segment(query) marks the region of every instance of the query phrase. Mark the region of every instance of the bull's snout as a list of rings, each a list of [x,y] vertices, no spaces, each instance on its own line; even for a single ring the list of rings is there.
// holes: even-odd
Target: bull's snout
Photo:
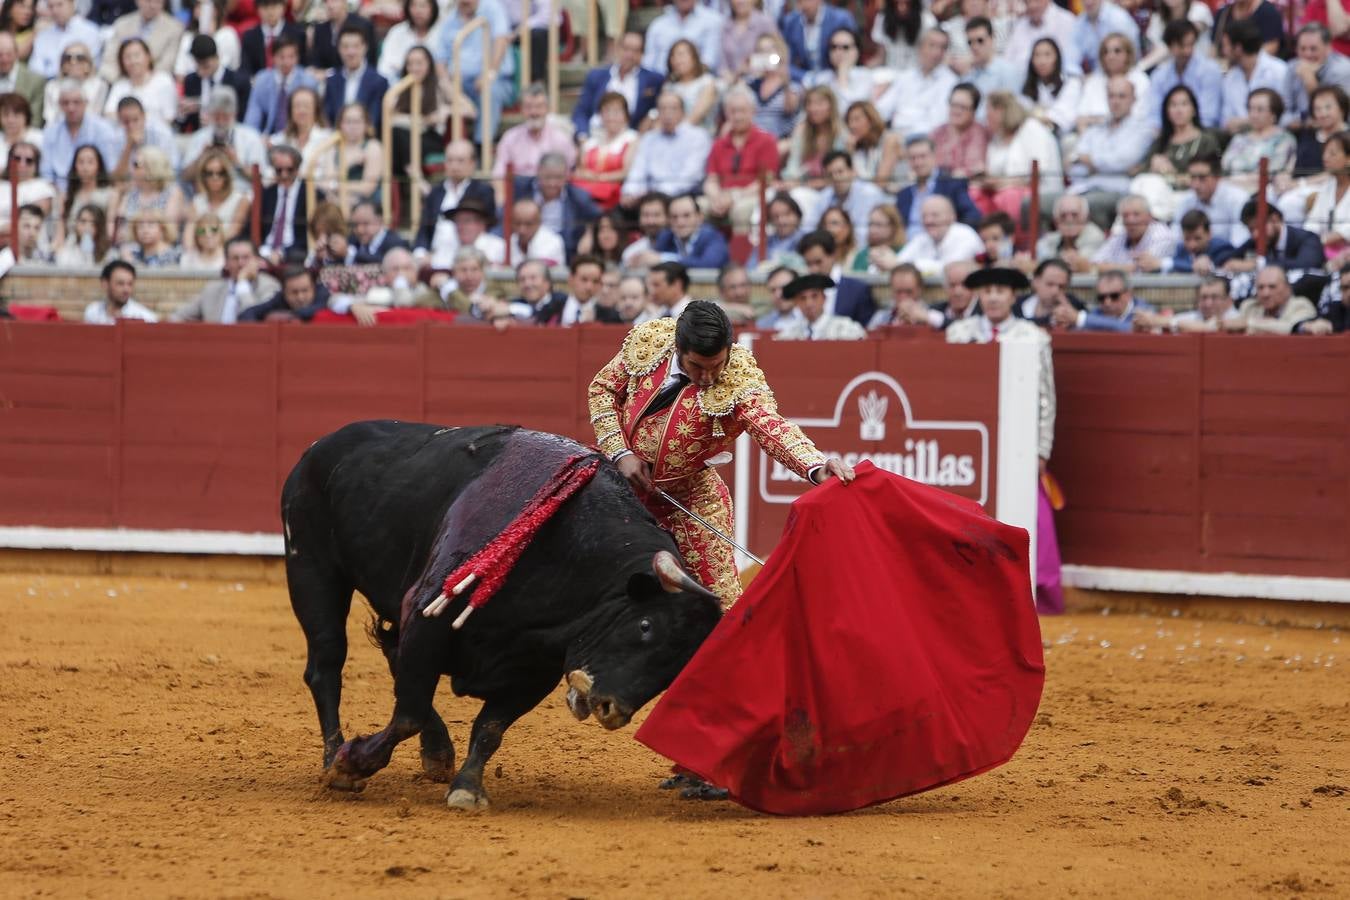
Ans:
[[[631,720],[632,712],[613,699],[591,696],[590,701],[594,716],[599,723],[608,730],[614,730],[624,727]]]

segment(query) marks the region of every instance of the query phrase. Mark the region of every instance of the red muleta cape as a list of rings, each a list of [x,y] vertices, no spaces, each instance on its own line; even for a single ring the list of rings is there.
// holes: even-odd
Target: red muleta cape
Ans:
[[[729,792],[739,803],[763,812],[790,815],[833,813],[856,809],[970,777],[1007,761],[1020,745],[1035,715],[1045,679],[1041,640],[1030,582],[1027,532],[994,520],[973,502],[863,464],[851,486],[832,480],[796,500],[782,538],[766,565],[651,712],[635,737],[650,748]]]

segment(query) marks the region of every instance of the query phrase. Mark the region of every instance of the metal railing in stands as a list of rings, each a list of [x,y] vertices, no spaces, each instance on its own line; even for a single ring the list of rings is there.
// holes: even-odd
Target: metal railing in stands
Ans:
[[[393,127],[394,108],[403,93],[410,93],[410,111],[409,134],[410,160],[406,169],[410,186],[410,220],[415,226],[420,220],[422,174],[422,146],[423,118],[422,114],[423,92],[422,82],[414,76],[408,75],[389,88],[383,100],[382,137],[384,150],[383,159],[384,165],[383,178],[385,189],[382,193],[382,204],[385,223],[395,222],[394,202],[397,191],[393,174]]]
[[[489,24],[485,17],[477,16],[464,25],[453,41],[451,59],[451,74],[452,86],[462,93],[461,49],[465,41],[477,31],[481,30],[483,39],[482,65],[486,68],[492,59],[492,39]],[[478,114],[481,133],[488,138],[481,142],[481,168],[490,173],[492,163],[493,141],[490,137],[493,133],[493,124],[491,120],[491,92],[493,85],[488,79],[482,78],[480,72],[480,100]],[[451,139],[457,141],[463,139],[464,125],[462,117],[456,113],[451,120]]]

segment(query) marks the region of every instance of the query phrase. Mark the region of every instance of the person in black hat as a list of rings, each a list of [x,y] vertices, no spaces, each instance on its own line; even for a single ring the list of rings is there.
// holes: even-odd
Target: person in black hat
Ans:
[[[444,217],[454,223],[460,247],[472,246],[483,252],[491,265],[503,265],[505,260],[505,241],[501,237],[488,232],[495,222],[495,211],[491,205],[478,197],[465,196],[457,206],[443,213]]]
[[[948,343],[971,343],[1030,344],[1036,347],[1040,360],[1037,404],[1038,422],[1038,452],[1041,476],[1045,475],[1053,444],[1056,409],[1056,396],[1049,335],[1046,331],[1026,319],[1014,317],[1012,313],[1016,292],[1027,288],[1029,283],[1026,275],[1015,269],[996,267],[972,271],[964,283],[976,294],[980,307],[978,315],[952,322],[945,332]],[[1037,557],[1037,608],[1043,612],[1062,612],[1064,608],[1060,580],[1058,544],[1049,500],[1042,486],[1042,500],[1038,506]]]
[[[794,303],[795,310],[778,332],[778,338],[786,340],[857,340],[866,336],[865,329],[850,317],[826,314],[826,291],[835,287],[835,282],[827,275],[813,273],[796,277],[783,288],[783,298]]]

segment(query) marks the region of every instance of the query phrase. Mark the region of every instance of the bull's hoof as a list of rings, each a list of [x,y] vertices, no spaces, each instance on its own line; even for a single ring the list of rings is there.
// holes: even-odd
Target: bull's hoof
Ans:
[[[423,771],[430,780],[437,783],[449,783],[454,775],[455,757],[453,749],[444,751],[422,752],[421,757]]]
[[[446,803],[449,808],[475,812],[488,809],[490,804],[485,793],[478,793],[462,788],[458,788],[449,791],[446,798]]]
[[[329,771],[327,783],[329,789],[347,792],[358,793],[364,790],[368,779],[354,776],[336,769]]]
[[[331,789],[352,792],[359,792],[363,790],[368,778],[351,770],[349,756],[351,748],[351,742],[345,742],[337,751],[328,770],[327,786]]]
[[[727,799],[729,795],[729,790],[715,786],[699,780],[693,780],[690,785],[681,790],[680,796],[684,799],[711,801],[718,801]]]

